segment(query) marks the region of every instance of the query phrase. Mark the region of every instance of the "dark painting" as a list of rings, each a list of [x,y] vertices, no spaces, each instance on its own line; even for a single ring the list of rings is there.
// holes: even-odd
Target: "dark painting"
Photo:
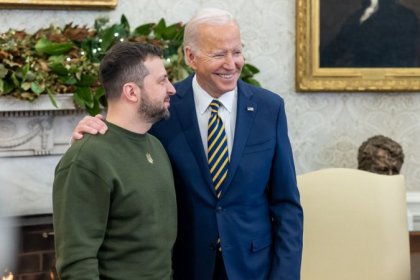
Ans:
[[[402,1],[394,0],[320,0],[320,43],[319,47],[320,61],[320,67],[347,68],[407,68],[420,67],[420,28],[419,24],[420,12],[420,0],[406,0]]]

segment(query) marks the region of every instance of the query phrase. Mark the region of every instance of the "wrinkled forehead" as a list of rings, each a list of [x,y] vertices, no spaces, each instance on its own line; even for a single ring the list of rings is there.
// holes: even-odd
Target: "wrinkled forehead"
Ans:
[[[211,46],[218,46],[223,48],[230,47],[228,48],[238,47],[242,47],[242,43],[239,29],[236,24],[229,23],[225,25],[220,25],[206,24],[201,26],[198,33],[198,42],[202,47]]]

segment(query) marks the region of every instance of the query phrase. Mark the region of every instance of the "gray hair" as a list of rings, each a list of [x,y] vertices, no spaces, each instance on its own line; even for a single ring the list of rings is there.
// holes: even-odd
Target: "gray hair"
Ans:
[[[195,52],[197,50],[198,32],[198,27],[203,24],[223,25],[232,21],[237,23],[232,14],[227,11],[221,9],[213,8],[204,8],[206,9],[199,10],[192,18],[187,24],[184,31],[183,44],[184,42],[184,52],[186,47],[188,47]]]

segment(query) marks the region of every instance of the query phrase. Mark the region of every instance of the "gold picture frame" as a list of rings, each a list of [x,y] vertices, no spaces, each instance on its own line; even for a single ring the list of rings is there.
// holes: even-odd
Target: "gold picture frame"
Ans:
[[[48,8],[53,9],[69,7],[80,8],[101,8],[112,9],[116,7],[118,0],[0,0],[0,7],[11,8]]]
[[[400,91],[420,91],[420,66],[400,67],[387,66],[385,67],[320,67],[320,32],[320,12],[321,0],[300,0],[296,0],[296,91],[318,92],[339,91],[381,91],[385,92]],[[324,4],[332,1],[322,0]],[[340,1],[333,0],[337,3],[342,3]]]

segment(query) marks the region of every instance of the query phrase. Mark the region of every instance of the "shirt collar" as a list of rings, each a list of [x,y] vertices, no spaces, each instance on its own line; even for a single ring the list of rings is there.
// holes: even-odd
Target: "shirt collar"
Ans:
[[[198,83],[195,75],[194,75],[192,83],[193,90],[195,103],[197,110],[200,114],[204,114],[204,113],[207,109],[214,98],[207,93]],[[229,113],[232,111],[233,105],[237,92],[236,87],[234,90],[227,92],[220,96],[217,100],[219,100]]]

